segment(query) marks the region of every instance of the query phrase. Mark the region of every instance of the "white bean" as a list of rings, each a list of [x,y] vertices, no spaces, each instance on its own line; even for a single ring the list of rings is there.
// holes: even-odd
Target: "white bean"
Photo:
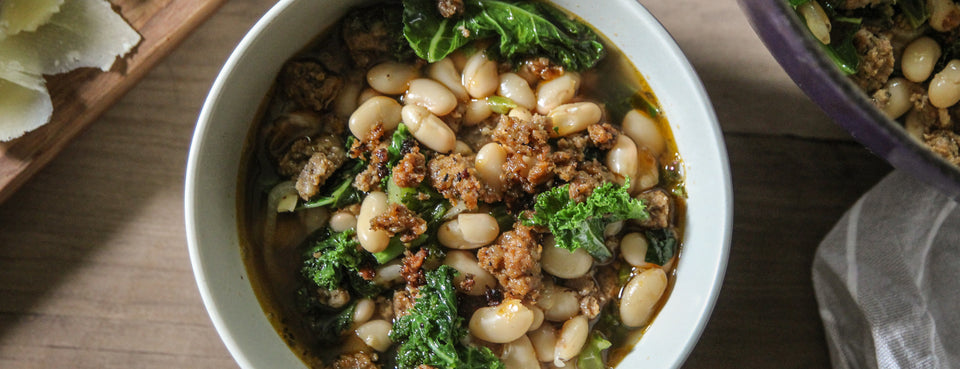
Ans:
[[[365,298],[358,301],[354,308],[353,319],[354,324],[362,324],[370,320],[375,312],[376,308],[374,301],[368,298]]]
[[[410,81],[409,86],[404,96],[404,103],[422,106],[437,116],[443,116],[448,114],[457,107],[457,99],[455,95],[442,84],[431,79],[423,78],[420,78]]]
[[[383,320],[373,320],[365,323],[356,329],[356,335],[366,344],[378,352],[385,352],[393,343],[389,337],[389,333],[392,328],[392,324],[390,322]]]
[[[802,15],[810,32],[822,43],[827,46],[831,41],[830,37],[831,25],[829,18],[823,9],[817,1],[809,1],[797,7],[797,11]]]
[[[589,320],[583,315],[579,315],[565,322],[562,327],[556,344],[554,364],[559,367],[563,367],[566,362],[578,356],[587,339],[589,331]]]
[[[543,270],[559,278],[570,279],[581,277],[589,271],[593,264],[593,258],[584,248],[578,248],[572,252],[566,249],[557,247],[552,237],[548,237],[543,243],[541,258],[541,265]]]
[[[485,213],[461,213],[458,217],[461,233],[465,241],[474,244],[488,244],[496,239],[499,234],[499,226],[497,221],[492,215]]]
[[[637,163],[637,176],[631,184],[631,193],[635,194],[641,191],[649,189],[657,185],[659,181],[659,171],[658,160],[653,154],[646,150],[641,150],[638,155]]]
[[[539,368],[540,364],[538,360],[536,352],[529,338],[525,336],[522,336],[514,341],[504,345],[500,357],[506,369],[524,369]]]
[[[430,65],[427,72],[429,77],[441,83],[449,89],[456,97],[459,101],[465,101],[469,99],[469,96],[461,82],[461,77],[452,59],[448,57]]]
[[[475,168],[480,179],[490,187],[496,189],[500,189],[503,183],[501,177],[503,164],[506,162],[506,151],[498,142],[490,142],[483,146],[477,153],[475,160]]]
[[[371,191],[364,199],[361,205],[361,209],[357,219],[357,238],[361,246],[366,250],[372,253],[380,252],[387,248],[389,243],[390,237],[387,231],[382,229],[374,230],[371,227],[371,219],[381,214],[388,209],[386,193],[379,191]]]
[[[327,225],[330,218],[330,215],[327,209],[322,207],[310,208],[299,211],[296,213],[306,232],[310,233]]]
[[[467,104],[463,119],[464,119],[464,124],[468,126],[475,126],[492,115],[492,111],[487,103],[486,99],[471,99]]]
[[[469,95],[474,98],[484,98],[493,94],[498,88],[499,81],[496,62],[489,59],[485,53],[481,51],[474,54],[467,60],[464,66],[461,81]]]
[[[602,117],[602,110],[597,104],[590,102],[581,102],[561,105],[551,110],[548,115],[552,128],[549,133],[553,136],[562,136],[586,130],[588,126],[598,123]]]
[[[541,114],[545,115],[558,106],[568,102],[576,95],[581,79],[578,73],[569,71],[561,76],[550,80],[539,83],[537,90],[537,112]]]
[[[401,105],[395,100],[389,97],[383,96],[375,96],[364,102],[357,108],[349,118],[348,125],[352,133],[358,138],[363,139],[373,128],[378,123],[382,125],[385,132],[395,129],[401,120]]]
[[[622,322],[627,326],[634,327],[641,327],[647,325],[654,314],[654,309],[659,301],[665,290],[667,285],[667,277],[664,271],[659,268],[652,268],[646,270],[635,276],[627,283],[622,292],[620,302],[620,313]]]
[[[665,147],[665,142],[659,130],[657,122],[645,113],[638,110],[630,110],[624,117],[622,123],[623,133],[635,141],[638,147],[645,147],[653,154],[659,156],[663,151]]]
[[[537,301],[537,305],[544,311],[544,318],[548,321],[558,322],[567,320],[577,315],[580,311],[578,294],[573,290],[547,283],[544,287],[539,299]]]
[[[960,16],[960,6],[950,0],[929,0],[926,1],[930,14],[928,22],[931,27],[937,31],[942,32],[948,32],[957,26],[955,19]]]
[[[645,259],[648,247],[648,242],[646,238],[643,234],[636,232],[625,234],[620,242],[620,250],[623,259],[633,266],[641,266],[647,264]]]
[[[947,108],[957,103],[960,99],[960,60],[954,59],[947,63],[944,69],[935,75],[929,84],[928,91],[929,100],[932,105],[939,108]]]
[[[531,332],[540,328],[544,321],[545,320],[543,310],[535,305],[525,304],[525,306],[533,312],[534,316],[533,322],[532,322],[530,327],[528,328],[528,332]]]
[[[512,118],[517,119],[521,121],[530,121],[533,117],[531,111],[525,108],[521,107],[517,107],[510,110],[507,115]]]
[[[456,147],[456,135],[448,125],[435,115],[425,108],[415,105],[407,105],[402,108],[402,118],[413,137],[429,148],[440,153],[449,153]]]
[[[623,229],[624,221],[620,221],[612,222],[607,225],[604,230],[604,236],[609,237],[613,236],[617,234]]]
[[[348,229],[352,229],[356,227],[357,221],[357,217],[345,210],[340,210],[342,211],[338,211],[331,216],[329,223],[329,227],[335,232],[342,232]]]
[[[460,154],[463,156],[469,156],[475,154],[472,148],[466,143],[457,139],[453,152]]]
[[[524,335],[533,320],[533,313],[518,300],[514,299],[506,299],[497,306],[478,308],[471,317],[469,327],[471,334],[480,339],[494,343],[505,343],[513,341]]]
[[[925,81],[931,74],[941,54],[941,47],[936,41],[929,37],[924,36],[910,42],[905,48],[902,54],[901,61],[901,69],[904,75],[908,80],[919,83]]]
[[[499,233],[499,226],[494,218],[488,214],[483,214],[459,213],[456,218],[443,223],[437,233],[437,237],[440,244],[449,248],[465,250],[474,249],[484,246],[495,240]]]
[[[518,105],[527,109],[535,109],[537,100],[534,92],[526,80],[515,73],[505,73],[500,75],[499,87],[497,93],[501,96],[508,98]]]
[[[910,82],[903,78],[896,77],[888,80],[885,87],[889,94],[889,98],[883,107],[882,110],[886,116],[892,119],[897,119],[911,109],[914,106],[910,100],[911,91]]]
[[[407,90],[409,82],[418,76],[417,70],[413,65],[394,62],[385,62],[372,67],[367,73],[367,81],[370,87],[379,92],[389,95],[398,95],[403,93]]]
[[[368,87],[361,90],[357,98],[357,106],[361,105],[368,100],[374,97],[381,96],[385,96],[377,91]]]
[[[907,132],[909,136],[922,143],[922,137],[925,130],[925,126],[920,118],[922,113],[916,110],[911,110],[907,115],[905,119],[904,127]]]
[[[634,180],[638,172],[638,161],[639,159],[637,147],[633,140],[620,134],[617,139],[612,148],[608,151],[606,159],[606,165],[613,173],[617,175],[616,182],[622,185],[627,179],[631,179],[631,188],[636,187],[636,180]]]
[[[382,286],[388,287],[402,280],[402,264],[399,258],[380,267],[376,270],[376,274],[373,280],[373,283]]]
[[[541,327],[529,333],[528,336],[537,355],[538,360],[542,362],[551,362],[554,360],[555,356],[557,337],[556,330],[551,324],[543,324]]]
[[[340,91],[334,101],[334,111],[337,117],[344,119],[348,119],[358,106],[358,99],[363,87],[361,82],[352,80],[346,83]]]
[[[450,266],[459,271],[459,273],[454,279],[454,285],[459,286],[468,274],[473,275],[474,284],[471,290],[465,292],[469,295],[474,296],[483,295],[488,289],[496,287],[496,280],[494,276],[482,268],[480,266],[477,259],[472,252],[461,250],[451,250],[446,253],[442,264]]]

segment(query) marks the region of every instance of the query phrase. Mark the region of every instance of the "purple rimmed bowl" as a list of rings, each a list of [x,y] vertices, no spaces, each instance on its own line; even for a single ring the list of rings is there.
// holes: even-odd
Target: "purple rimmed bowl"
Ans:
[[[883,158],[896,168],[924,181],[940,190],[952,198],[960,200],[960,169],[941,158],[915,139],[911,138],[899,123],[887,117],[873,105],[867,95],[836,67],[785,0],[738,0],[753,28],[774,57],[796,84],[838,124],[875,154]]]

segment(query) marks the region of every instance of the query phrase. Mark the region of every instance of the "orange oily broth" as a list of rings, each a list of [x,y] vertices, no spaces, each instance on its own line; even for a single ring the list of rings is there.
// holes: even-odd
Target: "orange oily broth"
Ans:
[[[238,223],[241,254],[254,292],[267,318],[294,353],[310,367],[321,367],[324,360],[344,352],[343,347],[327,348],[319,356],[310,333],[299,324],[301,319],[294,300],[295,292],[299,285],[297,279],[302,260],[299,245],[308,235],[296,214],[285,213],[277,214],[277,228],[274,246],[268,248],[264,239],[264,227],[266,207],[266,195],[257,184],[261,170],[255,149],[260,135],[260,127],[279,116],[272,108],[280,101],[274,85],[263,101],[255,119],[259,123],[252,126],[245,143],[238,179]],[[608,51],[606,57],[593,69],[582,72],[582,85],[576,99],[598,102],[605,110],[603,121],[619,126],[625,112],[611,112],[608,105],[601,102],[610,100],[616,93],[606,88],[612,85],[631,90],[658,108],[659,103],[643,76],[630,61],[601,34],[597,32]],[[666,143],[664,151],[658,159],[661,170],[659,187],[672,191],[683,186],[683,165],[665,112],[661,111],[654,119]],[[681,252],[686,206],[684,197],[672,194],[678,248],[673,258],[664,267],[668,277],[668,286],[654,309],[653,322],[675,286],[675,267]],[[613,345],[606,353],[608,367],[616,366],[630,353],[647,328],[643,327],[618,337],[608,336]],[[665,181],[663,167],[671,164],[679,166],[679,181]],[[353,334],[347,334],[342,346],[352,348],[365,347]],[[313,39],[297,56],[317,46],[329,34],[325,31]],[[633,277],[645,268],[630,267],[629,276]],[[632,107],[646,111],[642,105],[634,103]]]

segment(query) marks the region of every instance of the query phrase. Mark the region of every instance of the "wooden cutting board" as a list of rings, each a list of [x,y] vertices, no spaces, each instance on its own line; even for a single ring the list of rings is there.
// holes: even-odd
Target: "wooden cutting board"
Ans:
[[[123,59],[117,61],[109,72],[87,68],[60,75],[47,77],[47,86],[52,98],[54,110],[50,123],[12,141],[0,143],[0,203],[5,200],[65,147],[75,137],[127,91],[194,29],[211,15],[226,0],[110,0],[114,7],[142,36],[142,42]]]

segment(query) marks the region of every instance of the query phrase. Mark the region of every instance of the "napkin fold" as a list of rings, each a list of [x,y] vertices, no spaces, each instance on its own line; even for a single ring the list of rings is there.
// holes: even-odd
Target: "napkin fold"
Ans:
[[[860,368],[960,368],[960,211],[957,203],[932,188],[898,171],[894,171],[863,196],[842,218],[819,245],[812,267],[813,282],[833,366],[837,369]]]

